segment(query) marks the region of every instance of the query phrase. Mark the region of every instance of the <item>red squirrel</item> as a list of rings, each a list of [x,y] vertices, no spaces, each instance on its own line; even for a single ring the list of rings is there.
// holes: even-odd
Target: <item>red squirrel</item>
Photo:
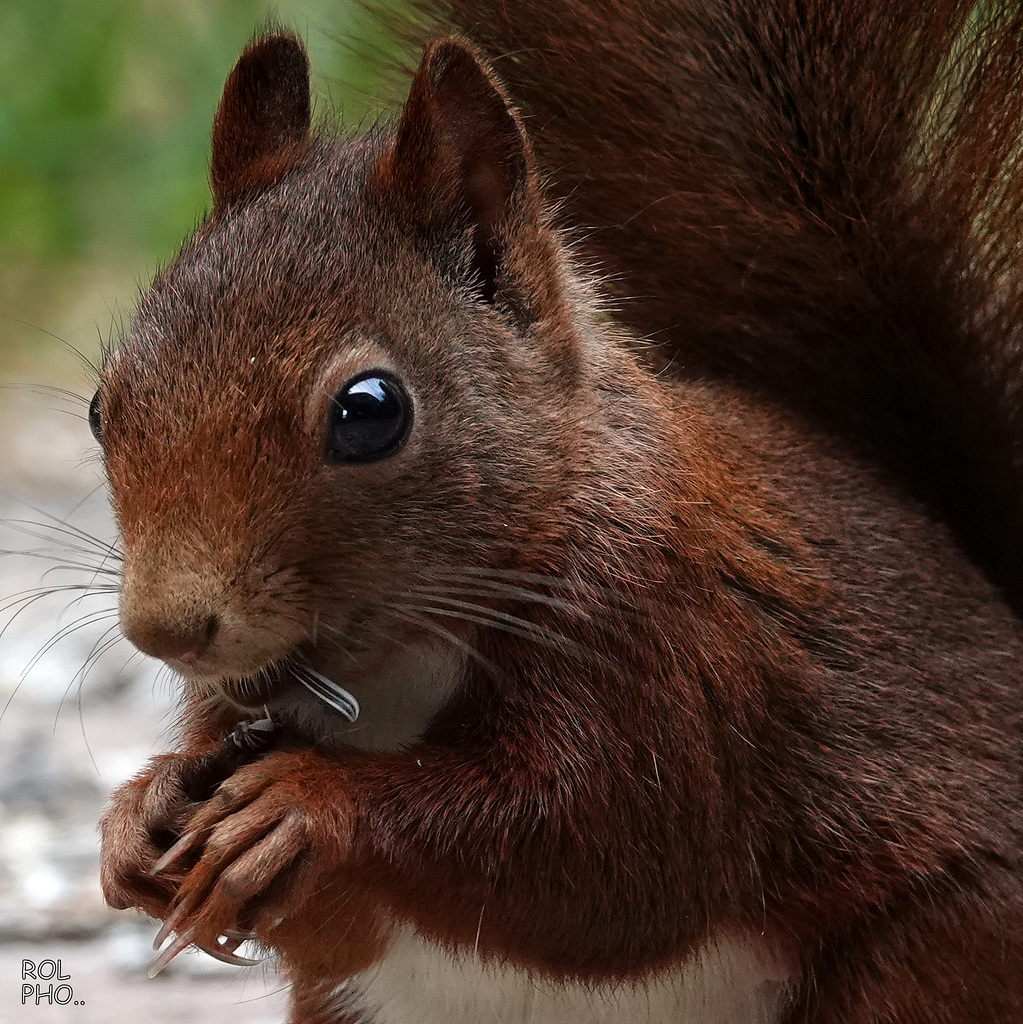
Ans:
[[[902,0],[498,3],[442,0],[423,9],[427,45],[396,127],[343,138],[312,130],[308,60],[300,41],[283,30],[256,38],[232,70],[212,127],[212,212],[144,296],[125,338],[106,358],[89,418],[101,443],[124,553],[120,614],[126,637],[182,676],[181,743],[116,792],[102,823],[105,898],[162,919],[167,957],[191,942],[228,961],[247,934],[275,953],[292,985],[292,1024],[456,1024],[469,1021],[645,1024],[1014,1024],[1023,1019],[1023,680],[1019,246],[1023,13],[1014,5]]]

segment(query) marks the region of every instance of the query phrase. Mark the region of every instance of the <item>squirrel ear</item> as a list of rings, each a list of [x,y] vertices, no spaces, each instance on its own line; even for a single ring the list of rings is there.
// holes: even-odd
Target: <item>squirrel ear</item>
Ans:
[[[452,37],[428,45],[399,122],[394,147],[386,166],[392,185],[412,206],[419,218],[429,225],[467,213],[474,228],[475,258],[484,298],[493,300],[502,252],[502,230],[512,216],[528,216],[536,208],[530,146],[519,119],[501,85],[466,41]]]
[[[305,49],[297,38],[290,34],[275,34],[254,40],[244,51],[228,77],[213,124],[212,138],[211,183],[216,207],[230,203],[251,190],[269,186],[278,180],[302,158],[308,145],[311,118],[309,64]]]

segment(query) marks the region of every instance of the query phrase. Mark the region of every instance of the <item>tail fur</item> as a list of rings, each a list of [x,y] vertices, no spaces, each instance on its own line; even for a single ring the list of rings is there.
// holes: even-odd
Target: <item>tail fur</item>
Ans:
[[[419,0],[424,35],[458,30],[484,49],[521,108],[567,222],[588,231],[587,244],[610,272],[622,318],[659,347],[678,375],[727,377],[780,399],[882,462],[955,529],[965,547],[1023,609],[1023,174],[1017,172],[1023,114],[1023,5],[1005,0],[572,0]]]

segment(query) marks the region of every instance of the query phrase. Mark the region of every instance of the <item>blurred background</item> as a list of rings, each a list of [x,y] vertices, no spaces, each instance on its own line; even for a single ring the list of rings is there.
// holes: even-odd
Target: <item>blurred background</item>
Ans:
[[[114,535],[85,414],[94,386],[91,366],[129,320],[137,295],[208,208],[207,171],[209,128],[224,79],[248,38],[270,18],[298,31],[307,41],[315,76],[316,112],[339,114],[348,127],[390,114],[401,94],[400,76],[388,71],[398,47],[355,0],[0,0],[0,942],[0,1024],[132,1020],[270,1024],[285,1019],[282,983],[270,967],[227,968],[198,953],[183,955],[155,981],[145,977],[155,923],[104,908],[98,884],[96,824],[108,792],[172,742],[174,683],[118,638],[108,550]],[[42,1000],[23,995],[23,965],[27,959],[40,966]],[[48,985],[67,985],[74,995],[63,1006],[47,1001]],[[56,960],[69,980],[44,980]]]

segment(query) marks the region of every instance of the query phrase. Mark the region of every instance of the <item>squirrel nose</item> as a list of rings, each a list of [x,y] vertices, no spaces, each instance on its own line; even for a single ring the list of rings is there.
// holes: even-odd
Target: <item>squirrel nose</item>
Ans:
[[[142,652],[163,660],[174,660],[190,664],[195,662],[209,646],[217,631],[219,623],[215,614],[187,621],[172,622],[165,619],[155,620],[133,616],[123,623],[123,630],[127,638]]]

